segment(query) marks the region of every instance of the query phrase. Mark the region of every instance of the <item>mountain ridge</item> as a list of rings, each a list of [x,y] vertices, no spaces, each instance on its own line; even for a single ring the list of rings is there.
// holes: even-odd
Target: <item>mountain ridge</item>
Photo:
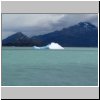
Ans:
[[[43,35],[33,36],[30,38],[23,34],[24,33],[18,32],[15,34],[11,36],[10,36],[2,41],[2,45],[5,46],[36,46],[34,45],[39,46],[44,46],[52,42],[55,42],[60,44],[61,46],[66,47],[97,47],[98,45],[98,28],[94,25],[90,24],[92,23],[86,22],[81,22],[77,24],[69,27],[68,28],[64,28],[61,30],[48,33]],[[22,35],[21,36],[19,35],[17,37],[15,35],[18,34],[18,33]],[[15,36],[15,38],[13,38],[14,36]],[[22,39],[20,38],[23,37]],[[18,40],[15,39],[17,38]]]

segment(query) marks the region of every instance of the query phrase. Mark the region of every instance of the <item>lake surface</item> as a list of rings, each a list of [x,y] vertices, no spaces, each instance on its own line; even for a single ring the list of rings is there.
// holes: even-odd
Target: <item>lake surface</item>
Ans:
[[[63,50],[35,50],[31,47],[2,47],[2,86],[97,86],[98,84],[98,48],[73,48],[66,48]]]

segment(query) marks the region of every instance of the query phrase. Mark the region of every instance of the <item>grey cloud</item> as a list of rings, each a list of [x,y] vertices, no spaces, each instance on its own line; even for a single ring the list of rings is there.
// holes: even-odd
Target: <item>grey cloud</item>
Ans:
[[[20,31],[29,36],[37,35],[41,34],[45,34],[56,30],[61,30],[61,29],[66,27],[66,28],[70,26],[74,25],[80,22],[86,21],[90,22],[95,25],[97,26],[98,24],[98,15],[96,14],[5,14],[3,15],[2,16],[2,35],[3,33],[2,37],[5,38],[8,36],[13,34],[19,31]]]

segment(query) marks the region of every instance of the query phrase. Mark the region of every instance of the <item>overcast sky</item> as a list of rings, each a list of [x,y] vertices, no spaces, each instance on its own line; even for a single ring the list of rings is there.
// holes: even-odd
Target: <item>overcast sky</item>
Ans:
[[[56,30],[61,30],[62,28],[66,28],[70,26],[74,25],[80,22],[89,22],[97,26],[98,24],[98,15],[96,14],[2,14],[2,39],[3,39],[11,35],[16,33],[17,32],[21,32],[25,34],[30,37],[31,36],[36,35],[40,35],[55,31]]]

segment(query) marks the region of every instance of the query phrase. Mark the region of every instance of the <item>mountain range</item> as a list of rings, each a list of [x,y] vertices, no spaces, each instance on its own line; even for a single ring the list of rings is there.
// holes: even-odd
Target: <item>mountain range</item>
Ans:
[[[10,36],[3,40],[2,41],[2,45],[5,46],[44,46],[50,44],[51,42],[55,42],[59,44],[64,47],[97,47],[98,45],[98,28],[94,25],[88,22],[81,22],[77,24],[69,27],[68,28],[64,28],[61,30],[52,32],[42,35],[34,36],[30,37],[30,38],[21,32],[18,32]]]

